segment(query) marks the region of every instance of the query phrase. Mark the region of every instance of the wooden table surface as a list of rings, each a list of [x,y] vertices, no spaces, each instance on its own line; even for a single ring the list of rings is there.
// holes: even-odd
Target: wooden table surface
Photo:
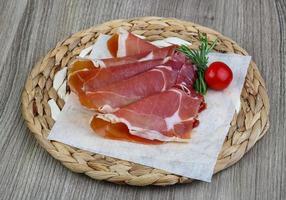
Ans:
[[[127,0],[123,1],[107,0],[88,1],[56,0],[0,0],[0,150],[0,199],[140,199],[223,199],[227,200],[234,199],[286,199],[286,142],[285,111],[286,27],[286,0],[253,0],[249,1],[241,0],[218,0],[214,1],[204,0]],[[197,182],[189,184],[166,187],[138,187],[122,186],[104,182],[95,181],[85,176],[70,172],[38,145],[27,128],[21,116],[20,107],[20,94],[27,76],[36,61],[41,57],[59,41],[70,34],[89,27],[112,19],[136,17],[137,16],[152,16],[175,17],[179,19],[189,20],[215,29],[235,40],[253,56],[267,84],[271,105],[271,126],[267,135],[245,155],[241,161],[232,167],[214,176],[211,183]]]

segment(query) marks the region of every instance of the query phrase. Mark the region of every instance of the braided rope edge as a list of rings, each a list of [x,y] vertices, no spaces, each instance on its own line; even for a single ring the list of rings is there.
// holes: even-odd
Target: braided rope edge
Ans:
[[[171,18],[149,17],[114,20],[76,33],[57,44],[55,48],[48,52],[45,57],[38,62],[32,70],[27,79],[22,95],[22,114],[28,127],[42,147],[48,151],[54,158],[58,160],[65,166],[71,170],[78,173],[83,173],[94,179],[139,186],[154,185],[168,185],[191,182],[192,180],[185,177],[178,176],[165,171],[144,166],[134,163],[84,151],[55,141],[48,141],[47,137],[54,121],[51,117],[51,111],[47,101],[50,99],[54,99],[61,109],[64,105],[64,101],[58,97],[57,93],[52,86],[55,73],[61,68],[69,65],[75,58],[79,54],[81,50],[93,44],[99,33],[108,34],[113,34],[119,26],[136,34],[145,36],[147,40],[151,41],[173,36],[184,39],[193,43],[194,49],[199,44],[197,36],[198,31],[206,33],[210,41],[219,38],[218,46],[216,44],[215,50],[221,52],[229,52],[244,55],[248,53],[232,40],[209,28],[198,25],[191,22],[183,21]],[[255,63],[251,62],[242,92],[241,97],[241,109],[239,113],[235,115],[231,123],[231,127],[226,138],[216,164],[214,174],[232,165],[240,160],[266,132],[269,126],[269,101],[264,82]]]

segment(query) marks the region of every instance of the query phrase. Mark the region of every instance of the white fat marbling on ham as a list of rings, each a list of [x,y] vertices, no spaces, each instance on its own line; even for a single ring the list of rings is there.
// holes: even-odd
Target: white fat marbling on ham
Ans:
[[[120,29],[119,32],[118,42],[118,46],[117,57],[123,57],[127,55],[126,45],[126,41],[128,37],[128,33],[129,34],[126,30],[122,29]]]
[[[150,70],[152,71],[156,71],[160,73],[161,73],[162,76],[164,80],[164,85],[161,90],[161,92],[165,91],[165,90],[169,88],[167,88],[168,84],[167,83],[168,79],[163,71],[159,69],[166,69],[170,71],[172,71],[172,68],[169,66],[160,66],[156,67],[157,68]]]
[[[138,62],[146,61],[151,60],[154,58],[153,52],[150,52],[148,55],[138,60]]]
[[[191,43],[187,41],[177,37],[169,37],[161,40],[157,40],[152,42],[150,42],[154,45],[161,48],[163,47],[167,47],[173,45],[185,45],[190,46],[191,44]]]
[[[173,128],[173,125],[178,123],[182,120],[181,119],[179,115],[179,108],[172,116],[165,118],[165,121],[167,126],[167,130],[169,130]]]
[[[174,69],[170,66],[160,65],[155,67],[161,69],[173,70]]]
[[[116,109],[111,107],[111,106],[107,104],[105,105],[104,105],[98,108],[98,111],[102,113],[112,113],[118,110],[119,108]]]
[[[172,116],[168,117],[165,118],[165,122],[167,126],[167,130],[171,130],[174,126],[174,124],[176,124],[182,121],[181,117],[179,116],[179,112],[181,108],[181,104],[180,104],[178,109],[177,110]],[[174,89],[170,89],[170,91],[172,91],[178,94],[180,101],[181,102],[182,97],[182,93],[181,93]]]

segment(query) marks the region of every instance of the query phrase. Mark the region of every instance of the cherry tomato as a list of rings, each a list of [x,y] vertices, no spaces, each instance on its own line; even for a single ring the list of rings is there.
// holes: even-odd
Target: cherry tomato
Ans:
[[[233,78],[233,74],[232,71],[225,63],[221,62],[213,62],[206,70],[204,76],[206,82],[209,88],[216,90],[222,90],[228,87],[231,82]]]

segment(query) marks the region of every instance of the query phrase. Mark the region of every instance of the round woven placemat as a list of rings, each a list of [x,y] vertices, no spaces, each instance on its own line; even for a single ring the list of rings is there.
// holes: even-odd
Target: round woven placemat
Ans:
[[[214,50],[225,53],[229,52],[244,55],[248,53],[232,40],[209,28],[192,23],[171,18],[149,17],[143,17],[141,18],[127,19],[110,21],[98,26],[93,27],[74,34],[58,43],[55,48],[49,51],[46,56],[37,63],[29,75],[24,88],[22,96],[22,114],[29,128],[42,147],[48,151],[54,158],[58,160],[65,166],[71,170],[78,173],[83,173],[94,179],[139,186],[152,185],[169,185],[179,183],[191,182],[191,179],[169,173],[165,171],[89,152],[85,151],[54,141],[47,140],[47,137],[55,121],[51,118],[51,110],[48,103],[48,99],[53,99],[61,109],[64,104],[64,100],[60,98],[55,90],[52,86],[55,73],[62,68],[68,66],[83,49],[93,44],[100,33],[107,34],[112,34],[119,26],[134,33],[145,36],[148,41],[157,40],[172,36],[178,37],[184,39],[193,43],[192,47],[196,48],[199,44],[198,39],[198,31],[207,34],[209,40],[213,40],[218,37],[218,42]],[[231,127],[225,140],[217,161],[214,174],[232,165],[241,159],[244,154],[265,134],[269,126],[269,101],[264,82],[255,63],[251,62],[242,92],[241,97],[241,109],[239,113],[234,116],[231,123]]]

